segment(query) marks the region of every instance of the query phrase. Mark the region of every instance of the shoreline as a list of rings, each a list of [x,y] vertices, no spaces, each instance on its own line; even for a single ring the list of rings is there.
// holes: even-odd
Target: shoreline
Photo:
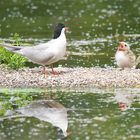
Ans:
[[[59,88],[73,88],[80,87],[85,88],[83,87],[96,88],[136,88],[140,87],[140,69],[128,69],[122,70],[118,68],[98,68],[94,67],[88,68],[77,67],[73,68],[66,68],[64,67],[54,68],[55,71],[59,71],[61,73],[58,75],[52,75],[51,73],[51,69],[47,69],[49,74],[45,77],[41,72],[42,69],[37,67],[33,68],[23,68],[16,71],[17,70],[10,70],[0,67],[0,87],[3,88],[46,88],[52,88],[50,87]]]

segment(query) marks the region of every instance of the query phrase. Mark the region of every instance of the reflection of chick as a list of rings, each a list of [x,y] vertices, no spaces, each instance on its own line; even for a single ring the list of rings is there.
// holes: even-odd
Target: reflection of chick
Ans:
[[[120,92],[116,92],[115,97],[115,99],[118,103],[119,107],[121,111],[125,111],[130,108],[133,101],[134,96],[132,94],[126,93],[121,92],[120,94]]]
[[[135,68],[136,66],[136,57],[132,51],[131,52],[130,48],[127,43],[123,42],[120,42],[118,48],[118,49],[115,55],[115,59],[117,63],[118,66],[123,69],[126,68]]]

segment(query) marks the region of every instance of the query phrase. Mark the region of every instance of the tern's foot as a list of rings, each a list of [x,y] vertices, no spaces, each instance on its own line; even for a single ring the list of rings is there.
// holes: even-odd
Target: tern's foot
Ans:
[[[41,71],[41,74],[44,75],[48,75],[48,71],[43,71],[45,70]]]
[[[59,75],[61,73],[58,71],[52,71],[52,74],[55,75]]]
[[[45,77],[48,76],[48,72],[45,67],[44,65],[42,70],[41,73],[41,74],[45,76]]]

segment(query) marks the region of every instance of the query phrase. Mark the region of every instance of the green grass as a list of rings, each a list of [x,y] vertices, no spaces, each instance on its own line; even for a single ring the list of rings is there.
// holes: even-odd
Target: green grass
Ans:
[[[18,69],[24,67],[26,62],[27,62],[27,59],[18,54],[16,54],[6,50],[6,49],[1,46],[0,49],[0,64],[5,64],[10,68],[14,69]],[[15,34],[12,39],[14,40],[14,44],[11,45],[14,45],[19,46],[23,43],[21,43],[21,39],[19,35],[16,33]]]

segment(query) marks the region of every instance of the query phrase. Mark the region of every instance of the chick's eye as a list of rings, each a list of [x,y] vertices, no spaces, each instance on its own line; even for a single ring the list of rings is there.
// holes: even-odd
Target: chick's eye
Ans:
[[[127,44],[125,44],[125,47],[127,47]]]

